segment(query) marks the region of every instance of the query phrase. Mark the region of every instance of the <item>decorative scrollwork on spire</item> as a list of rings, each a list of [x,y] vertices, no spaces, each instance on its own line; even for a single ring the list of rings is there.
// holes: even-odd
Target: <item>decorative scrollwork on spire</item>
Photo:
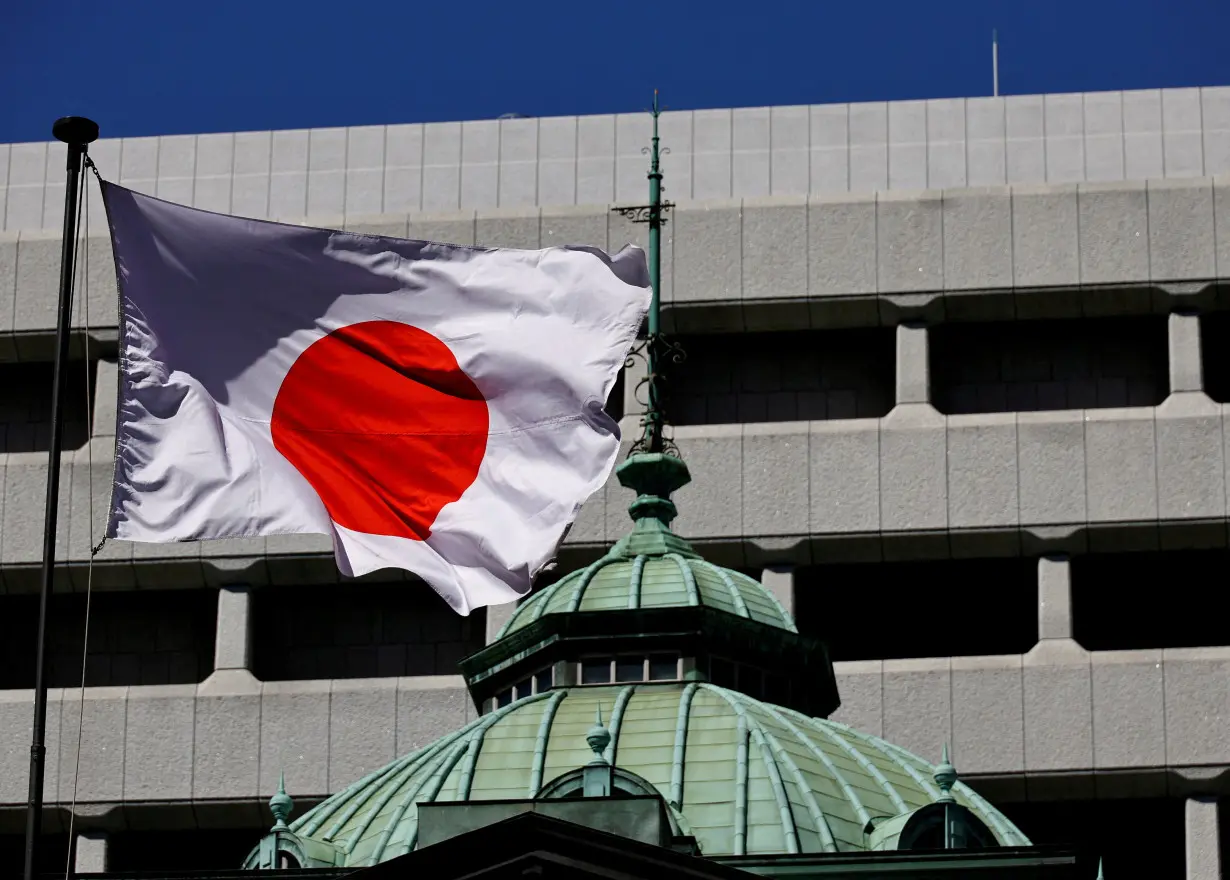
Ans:
[[[659,128],[660,108],[656,89],[651,113],[653,125],[651,146],[643,151],[650,155],[649,184],[649,204],[642,206],[616,207],[612,210],[635,223],[647,223],[649,227],[648,244],[648,264],[651,288],[651,302],[648,317],[646,338],[632,350],[625,365],[631,369],[639,358],[645,362],[645,374],[634,391],[634,397],[644,410],[641,420],[641,436],[632,446],[631,453],[667,453],[678,457],[678,449],[666,432],[665,399],[666,368],[683,363],[685,355],[681,345],[667,339],[661,330],[660,280],[661,276],[661,227],[668,221],[665,215],[674,205],[663,200],[661,157],[670,150],[660,147]]]

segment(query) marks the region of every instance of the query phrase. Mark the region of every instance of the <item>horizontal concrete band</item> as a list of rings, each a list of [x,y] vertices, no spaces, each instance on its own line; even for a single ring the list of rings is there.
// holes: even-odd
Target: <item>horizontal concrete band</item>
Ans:
[[[897,533],[1099,525],[1225,521],[1230,501],[1226,462],[1230,457],[1230,405],[1214,404],[1201,393],[1174,393],[1158,407],[943,416],[926,404],[901,404],[882,419],[680,427],[674,435],[694,481],[678,493],[678,531],[689,538],[725,540],[887,535]],[[251,567],[255,558],[328,553],[330,542],[322,536],[282,536],[170,544],[107,543],[95,561],[122,565],[94,571],[96,577],[154,587],[167,575],[152,563],[162,560],[201,562],[199,573],[186,576],[204,583],[265,582]],[[84,563],[106,524],[112,474],[112,439],[102,435],[64,458],[58,559]],[[40,562],[46,463],[42,453],[13,453],[0,463],[0,578],[29,580],[28,568]],[[569,545],[601,545],[619,539],[629,527],[627,508],[632,496],[613,478],[585,504],[566,540]],[[634,419],[625,419],[626,436],[634,436]]]
[[[83,715],[81,689],[52,689],[49,696],[45,797],[49,803],[72,801],[79,729],[82,733],[77,801],[242,800],[268,796],[277,789],[279,772],[285,770],[288,789],[298,796],[328,795],[403,754],[409,753],[462,726],[477,715],[460,676],[262,683],[246,672],[226,669],[197,685],[86,688]],[[0,690],[0,804],[25,800],[33,692]]]
[[[1183,767],[1230,768],[1230,744],[1224,736],[1224,720],[1230,712],[1230,648],[1086,653],[1070,641],[1047,640],[1026,655],[836,664],[843,705],[834,718],[935,760],[946,740],[960,772],[970,775]],[[324,795],[460,726],[475,713],[457,677],[261,683],[242,672],[222,672],[200,685],[86,689],[77,801],[133,804],[154,800],[246,800],[269,796],[284,769],[288,788],[296,798]],[[0,805],[25,802],[31,703],[30,691],[0,691]],[[82,692],[57,690],[51,694],[46,795],[51,803],[72,798]]]
[[[1158,407],[943,416],[926,404],[899,405],[883,419],[681,427],[674,434],[694,481],[677,495],[680,533],[699,540],[877,534],[1099,524],[1225,520],[1230,498],[1225,462],[1230,458],[1230,406],[1214,404],[1201,393],[1175,393]],[[229,583],[257,557],[329,552],[329,539],[317,536],[280,536],[160,545],[108,542],[96,559],[99,563],[132,563],[137,585],[158,586],[158,568],[144,565],[160,560],[200,560],[210,583]],[[110,496],[112,439],[102,436],[64,458],[58,559],[83,563],[105,527]],[[41,529],[46,467],[43,453],[14,453],[0,463],[0,566],[32,566],[41,560]],[[627,531],[630,494],[613,479],[584,506],[566,540],[571,545],[609,544]],[[133,579],[132,573],[97,572],[101,577]]]
[[[946,187],[1190,177],[1230,172],[1230,87],[1198,88],[665,112],[660,120],[666,195],[675,201]],[[100,140],[89,148],[104,177],[167,199],[216,211],[256,217],[291,217],[407,211],[644,201],[651,121],[647,112],[610,115],[391,125]],[[0,144],[0,229],[56,228],[61,222],[65,163],[62,143]]]
[[[983,292],[1097,286],[1186,285],[1230,278],[1230,176],[1182,180],[889,193],[819,199],[777,198],[682,205],[671,212],[663,247],[662,297],[668,307],[718,303],[753,305],[790,301],[945,292]],[[580,243],[616,250],[629,242],[646,243],[647,228],[599,206],[575,208],[484,211],[441,215],[396,215],[351,219],[318,215],[312,223],[364,232],[490,246],[533,248]],[[0,360],[20,355],[10,335],[48,334],[55,328],[60,252],[58,232],[0,233]],[[109,241],[101,234],[90,236],[84,286],[75,310],[75,327],[114,328],[118,317],[115,274]],[[806,327],[806,309],[795,319]]]

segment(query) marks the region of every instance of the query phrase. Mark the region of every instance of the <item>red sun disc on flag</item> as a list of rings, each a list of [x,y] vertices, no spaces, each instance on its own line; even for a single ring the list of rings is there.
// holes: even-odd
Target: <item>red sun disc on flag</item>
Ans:
[[[353,531],[425,540],[441,508],[459,498],[475,479],[486,450],[489,422],[486,400],[443,341],[420,329],[393,321],[368,321],[339,328],[311,344],[294,363],[281,384],[274,403],[271,425],[273,445],[312,485],[335,523]]]

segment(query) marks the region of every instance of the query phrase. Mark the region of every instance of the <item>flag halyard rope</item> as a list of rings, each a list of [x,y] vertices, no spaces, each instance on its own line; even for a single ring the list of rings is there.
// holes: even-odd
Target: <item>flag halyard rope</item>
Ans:
[[[85,388],[87,497],[88,513],[86,518],[88,543],[93,544],[93,480],[92,457],[93,425],[93,398],[90,379],[89,254],[89,201],[86,175],[82,175],[79,199],[81,210],[78,216],[77,236],[81,244],[80,274],[74,276],[74,294],[80,289],[83,312],[83,356]],[[85,695],[92,594],[92,580],[94,556],[102,546],[102,541],[92,551],[87,562],[87,585],[82,642],[79,711],[75,760],[64,877],[69,880],[75,858],[75,818],[83,737]],[[87,154],[84,163],[97,174],[97,170]],[[84,280],[79,285],[78,277]],[[70,481],[70,507],[71,503],[71,485]]]

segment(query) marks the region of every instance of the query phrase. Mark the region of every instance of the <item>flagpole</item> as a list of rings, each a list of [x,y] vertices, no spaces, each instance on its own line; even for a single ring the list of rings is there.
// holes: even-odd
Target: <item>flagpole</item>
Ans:
[[[71,326],[73,281],[76,252],[76,223],[80,178],[88,144],[97,139],[100,127],[85,117],[63,117],[54,123],[52,131],[55,138],[67,144],[67,171],[58,313],[51,407],[50,443],[47,480],[43,556],[36,641],[35,694],[29,777],[29,795],[25,839],[24,880],[34,880],[37,863],[37,851],[41,828],[45,755],[45,738],[47,698],[46,668],[46,629],[55,559],[62,434],[62,406],[67,377],[66,364]]]

